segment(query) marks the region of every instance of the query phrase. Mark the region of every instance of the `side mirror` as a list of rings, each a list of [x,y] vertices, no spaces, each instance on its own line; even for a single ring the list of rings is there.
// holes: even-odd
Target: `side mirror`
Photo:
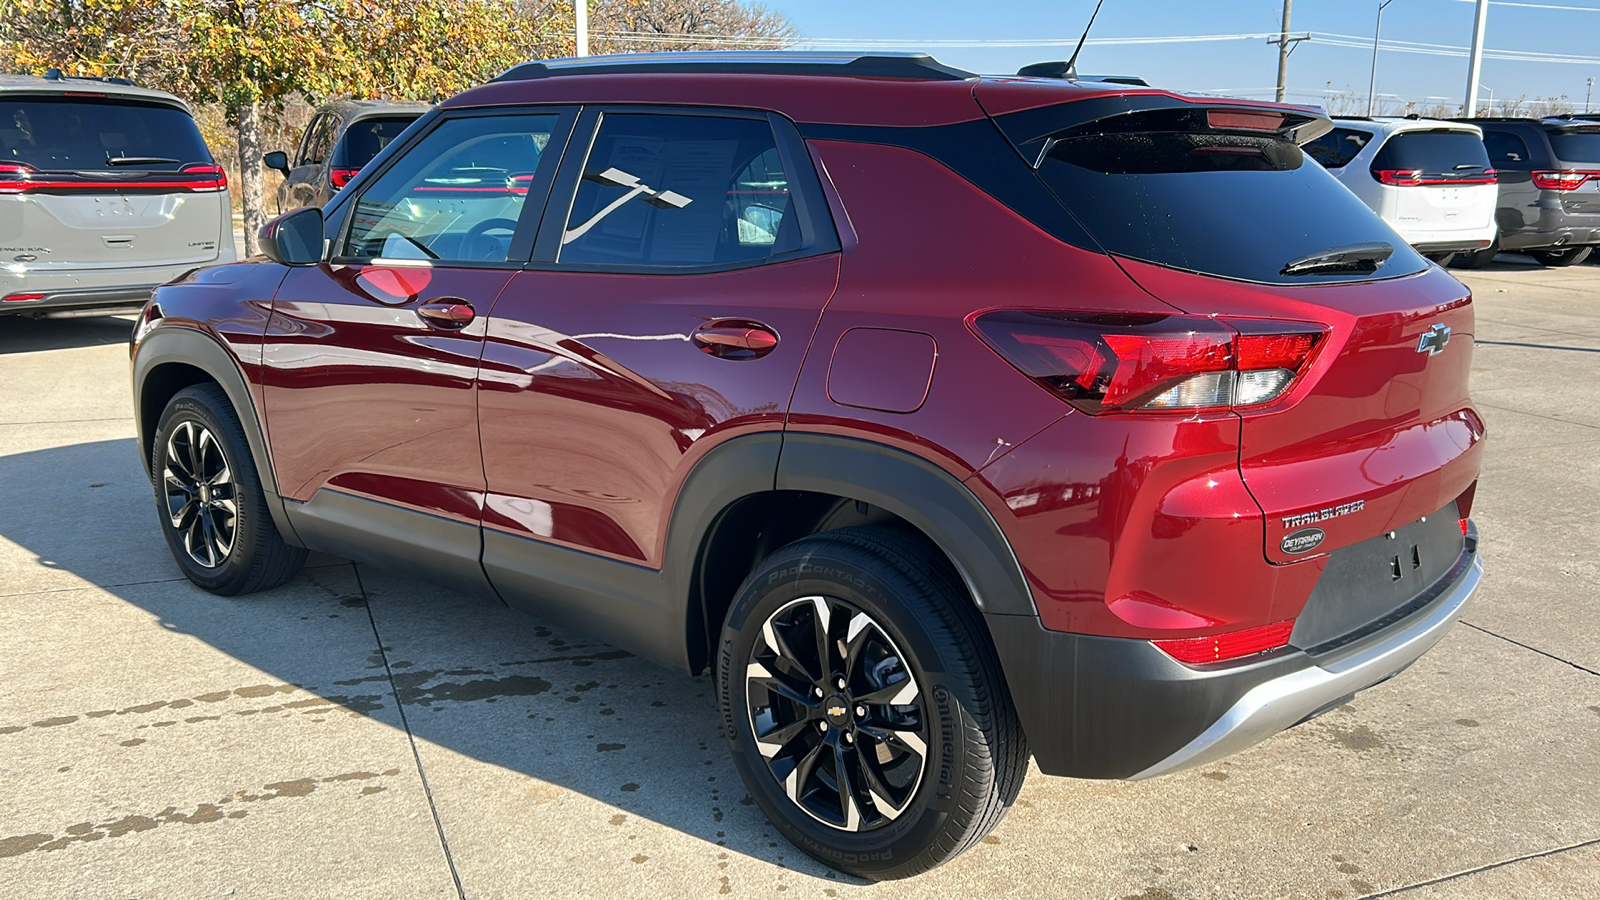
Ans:
[[[273,261],[284,265],[298,267],[313,266],[322,262],[324,246],[324,221],[321,209],[316,207],[302,207],[279,216],[266,223],[259,233],[259,246],[262,253]]]
[[[263,162],[266,167],[279,171],[286,177],[290,175],[290,170],[286,153],[283,151],[272,151],[263,155]]]

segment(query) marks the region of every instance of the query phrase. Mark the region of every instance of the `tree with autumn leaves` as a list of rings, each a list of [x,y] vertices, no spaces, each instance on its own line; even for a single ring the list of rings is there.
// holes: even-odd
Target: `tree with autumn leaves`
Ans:
[[[571,0],[175,0],[0,0],[0,71],[39,73],[54,67],[69,75],[118,76],[200,103],[220,104],[237,133],[247,252],[254,252],[257,232],[266,219],[261,159],[263,116],[273,116],[293,97],[437,100],[484,81],[518,63],[531,59],[571,55]],[[683,49],[682,41],[656,42],[646,32],[681,26],[713,46],[718,38],[755,39],[780,47],[794,41],[793,29],[786,19],[742,0],[589,0],[596,33],[617,35],[604,41],[606,51]]]

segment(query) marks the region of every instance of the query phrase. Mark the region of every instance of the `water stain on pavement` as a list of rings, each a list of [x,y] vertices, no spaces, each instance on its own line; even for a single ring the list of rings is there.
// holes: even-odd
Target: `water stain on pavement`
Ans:
[[[60,834],[36,832],[0,838],[0,858],[19,856],[31,852],[47,852],[63,849],[77,843],[88,843],[105,839],[118,838],[172,824],[196,825],[247,817],[248,810],[226,808],[232,805],[270,801],[283,798],[303,798],[311,795],[322,784],[367,780],[399,774],[401,770],[397,768],[378,773],[359,771],[318,778],[309,777],[267,784],[257,793],[241,791],[212,803],[200,803],[192,811],[184,812],[173,806],[149,815],[129,815],[100,823],[82,822],[65,827]],[[369,786],[360,791],[363,795],[376,792],[373,787],[383,790],[382,786]]]

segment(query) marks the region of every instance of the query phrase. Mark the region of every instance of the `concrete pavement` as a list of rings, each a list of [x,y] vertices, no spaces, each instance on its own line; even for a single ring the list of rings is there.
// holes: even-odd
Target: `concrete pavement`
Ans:
[[[1413,668],[1339,710],[1211,767],[1132,785],[1030,777],[1015,810],[979,849],[912,882],[870,885],[826,869],[781,840],[749,802],[721,743],[708,680],[678,677],[585,637],[440,588],[324,556],[278,591],[224,600],[189,587],[169,558],[135,452],[127,395],[126,320],[0,321],[0,895],[22,897],[764,897],[1445,898],[1586,896],[1600,891],[1600,419],[1600,267],[1541,270],[1506,261],[1464,276],[1479,298],[1473,393],[1492,430],[1476,511],[1489,574],[1463,625]]]

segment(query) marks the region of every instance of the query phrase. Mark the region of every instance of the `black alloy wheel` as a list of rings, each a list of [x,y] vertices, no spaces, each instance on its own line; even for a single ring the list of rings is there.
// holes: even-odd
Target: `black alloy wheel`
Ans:
[[[734,764],[752,798],[781,833],[802,850],[837,869],[874,879],[907,877],[934,868],[976,844],[997,825],[1017,796],[1027,769],[1028,749],[986,626],[948,558],[919,535],[885,527],[858,527],[806,537],[775,551],[748,576],[727,613],[716,657],[719,698]]]
[[[286,544],[273,523],[241,423],[225,392],[217,384],[201,384],[181,390],[169,401],[159,421],[151,446],[151,470],[162,531],[176,563],[190,581],[210,592],[225,595],[241,594],[277,586],[292,577],[303,565],[308,551]]]

